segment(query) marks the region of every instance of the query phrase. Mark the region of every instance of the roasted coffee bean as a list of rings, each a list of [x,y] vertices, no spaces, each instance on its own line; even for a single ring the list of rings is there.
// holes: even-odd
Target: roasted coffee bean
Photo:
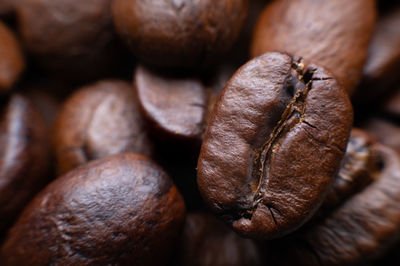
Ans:
[[[182,198],[169,177],[154,163],[142,156],[129,153],[125,153],[97,160],[82,166],[57,179],[43,190],[27,207],[9,233],[0,253],[0,265],[161,265],[165,264],[179,239],[179,233],[183,225],[185,208]]]
[[[367,52],[368,44],[374,29],[375,13],[375,0],[355,0],[351,1],[345,0],[275,0],[265,8],[256,27],[253,38],[252,55],[257,56],[268,51],[284,51],[304,58],[306,62],[312,62],[329,70],[339,82],[343,84],[347,91],[352,94],[360,79]]]
[[[143,66],[138,66],[134,74],[134,85],[138,97],[141,110],[158,135],[165,139],[184,140],[201,141],[208,121],[209,115],[213,107],[219,92],[221,91],[226,82],[234,72],[230,65],[218,68],[214,74],[206,77],[196,77],[174,73],[164,74],[150,69]]]
[[[146,0],[113,0],[112,4],[113,18],[116,28],[123,40],[130,46],[133,53],[141,60],[146,63],[158,66],[179,67],[194,67],[214,61],[217,56],[228,51],[237,38],[244,23],[247,14],[248,0],[221,0],[217,1],[211,0],[192,1],[186,0],[164,0],[160,1]]]
[[[10,227],[24,207],[31,199],[48,181],[49,152],[47,138],[48,140],[48,134],[42,118],[36,110],[25,97],[16,94],[5,100],[0,103],[0,240],[6,229]]]
[[[200,79],[169,75],[163,75],[141,66],[137,66],[134,76],[134,84],[141,109],[144,115],[155,129],[162,134],[175,138],[188,139],[198,139],[202,136],[205,126],[205,118],[207,111],[207,93]]]
[[[251,61],[239,69],[227,84],[214,107],[202,146],[198,164],[198,185],[205,200],[214,212],[230,224],[237,232],[248,237],[265,239],[278,237],[297,229],[311,217],[320,205],[331,186],[344,154],[352,123],[352,108],[346,92],[329,73],[314,65],[306,66],[300,61],[287,54],[277,53],[267,53]]]
[[[374,102],[374,104],[379,97],[384,97],[386,93],[390,93],[394,89],[398,88],[399,79],[398,74],[400,70],[400,6],[378,20],[377,26],[369,47],[368,58],[364,67],[362,81],[354,98],[357,103],[362,104]]]
[[[123,81],[115,80],[104,80],[85,87],[74,93],[65,103],[57,119],[55,127],[54,144],[56,152],[59,173],[63,173],[91,160],[100,158],[109,155],[129,151],[149,156],[153,153],[152,143],[148,136],[145,126],[137,105],[137,99],[131,85]]]
[[[375,143],[374,139],[366,132],[360,129],[354,128],[353,127],[347,147],[346,152],[341,164],[339,172],[328,195],[323,204],[323,207],[327,207],[332,208],[344,202],[349,197],[357,193],[371,183],[377,178],[374,174],[376,173],[376,166],[372,160],[371,146]]]
[[[299,234],[295,233],[293,237],[280,241],[268,243],[264,251],[269,261],[276,261],[270,265],[365,265],[378,258],[394,243],[399,240],[400,232],[400,209],[398,205],[400,198],[400,156],[393,150],[380,144],[374,144],[371,148],[373,160],[378,168],[377,179],[363,190],[349,199],[322,222],[306,231]]]
[[[7,28],[7,26],[0,21],[0,92],[5,91],[11,89],[20,76],[25,67],[25,63],[23,55],[19,44],[16,38],[12,32]]]
[[[25,46],[46,69],[52,73],[69,81],[75,81],[84,82],[111,74],[121,66],[122,59],[126,56],[118,42],[117,36],[113,29],[110,6],[111,0],[87,0],[83,1],[77,0],[23,0],[23,4],[17,6],[17,18],[22,39]]]
[[[187,216],[182,239],[179,251],[179,265],[204,266],[225,266],[262,265],[261,259],[261,255],[258,250],[256,244],[251,240],[241,238],[223,223],[210,214],[204,213],[192,213]]]
[[[367,122],[363,125],[365,130],[372,136],[380,142],[394,149],[400,153],[400,125],[397,125],[386,119],[378,117],[370,117]]]

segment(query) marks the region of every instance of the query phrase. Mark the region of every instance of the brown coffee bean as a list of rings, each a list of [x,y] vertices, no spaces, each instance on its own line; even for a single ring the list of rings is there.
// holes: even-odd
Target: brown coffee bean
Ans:
[[[179,265],[204,266],[223,266],[262,265],[261,258],[256,245],[252,240],[241,238],[224,224],[211,215],[204,213],[192,213],[187,216],[182,239],[179,251]]]
[[[362,81],[354,98],[357,103],[363,104],[372,102],[376,103],[378,98],[398,88],[400,65],[400,5],[389,13],[379,19],[373,37],[369,46],[368,58],[364,67]]]
[[[135,70],[133,81],[139,101],[142,112],[156,132],[165,139],[184,140],[189,140],[199,142],[201,141],[212,109],[219,93],[225,85],[234,72],[231,64],[220,66],[211,74],[200,77],[170,73],[162,73],[139,65]]]
[[[36,110],[25,97],[15,94],[0,104],[0,238],[15,220],[24,207],[31,199],[48,181],[49,154],[47,141],[48,133],[42,118]]]
[[[252,55],[256,56],[269,51],[284,51],[302,57],[308,62],[312,62],[326,68],[333,74],[336,79],[342,83],[348,92],[352,94],[360,79],[367,52],[368,44],[374,29],[375,13],[375,0],[355,0],[351,1],[343,0],[277,0],[269,4],[263,12],[255,30],[252,47]]]
[[[339,172],[327,197],[322,206],[331,208],[335,207],[342,203],[349,197],[355,194],[367,186],[377,178],[374,174],[377,169],[375,169],[376,166],[372,160],[372,154],[371,147],[375,142],[371,136],[366,132],[357,128],[353,128],[349,140],[344,158],[343,158]]]
[[[146,63],[158,66],[181,67],[194,67],[208,63],[221,54],[227,52],[237,38],[244,23],[247,14],[248,0],[221,0],[217,1],[211,0],[194,1],[182,0],[164,0],[160,1],[144,0],[114,0],[112,4],[113,18],[116,28],[123,40],[130,46],[133,53],[141,60]]]
[[[400,199],[400,157],[394,150],[379,144],[374,144],[371,148],[373,160],[379,168],[376,181],[348,200],[321,223],[307,231],[281,242],[270,243],[265,252],[270,259],[277,261],[276,265],[365,265],[378,258],[394,243],[399,240],[400,232],[400,209],[398,203]]]
[[[17,18],[22,39],[25,46],[35,57],[39,62],[43,66],[54,75],[60,76],[69,81],[74,80],[85,82],[109,75],[118,69],[124,56],[113,28],[110,7],[111,0],[88,0],[84,1],[76,0],[24,0],[23,4],[17,6]]]
[[[204,139],[198,163],[198,185],[205,200],[215,213],[220,216],[242,235],[254,238],[272,238],[281,236],[295,230],[307,221],[321,204],[333,181],[345,150],[352,123],[352,108],[346,92],[342,89],[331,75],[322,69],[312,65],[308,66],[286,54],[278,53],[268,53],[252,60],[238,70],[223,90],[214,108]]]
[[[71,96],[64,105],[57,119],[55,127],[54,142],[57,158],[59,173],[63,173],[91,160],[100,158],[109,155],[129,151],[149,156],[153,153],[153,145],[147,134],[143,120],[138,110],[137,101],[134,91],[130,84],[123,81],[115,80],[107,80],[98,82],[82,88]]]
[[[154,163],[142,156],[129,153],[124,153],[91,162],[57,179],[38,195],[24,211],[20,218],[10,231],[0,254],[1,265],[161,265],[165,264],[178,240],[179,233],[183,225],[185,208],[182,198],[169,177]]]
[[[372,80],[378,79],[382,82],[392,74],[400,69],[400,26],[400,8],[399,8],[388,15],[379,20],[369,48],[369,54],[368,59],[364,68],[364,78]]]
[[[19,44],[15,36],[7,26],[0,21],[0,92],[10,90],[19,78],[25,67],[24,57]]]
[[[142,111],[153,127],[162,134],[181,139],[200,139],[204,131],[205,125],[205,118],[207,111],[207,94],[203,85],[199,79],[170,75],[165,75],[154,72],[140,65],[136,70],[134,76],[134,85]]]

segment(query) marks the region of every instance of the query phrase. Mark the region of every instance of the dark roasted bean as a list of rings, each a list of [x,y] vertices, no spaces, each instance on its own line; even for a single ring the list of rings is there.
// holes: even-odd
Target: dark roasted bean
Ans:
[[[125,153],[93,161],[84,165],[57,179],[43,190],[27,207],[9,233],[0,253],[0,265],[161,265],[165,264],[178,240],[180,230],[183,225],[185,208],[182,198],[169,177],[154,163],[142,156],[129,153]]]
[[[363,66],[366,59],[368,45],[372,34],[375,20],[375,0],[334,0],[275,0],[265,8],[257,25],[253,36],[252,55],[257,56],[268,51],[285,51],[297,56],[303,57],[306,62],[312,62],[329,70],[338,81],[343,84],[347,91],[352,94],[361,77]]]
[[[215,106],[205,136],[198,163],[198,182],[200,190],[205,200],[215,213],[220,216],[242,235],[255,238],[275,238],[295,230],[308,220],[321,204],[333,181],[345,150],[352,123],[352,108],[346,93],[330,74],[313,65],[306,66],[300,61],[286,54],[278,53],[267,53],[251,61],[239,69],[227,84]]]
[[[110,155],[129,151],[149,156],[153,153],[153,144],[149,138],[139,111],[137,100],[132,87],[129,83],[117,80],[106,80],[84,87],[72,95],[65,103],[56,121],[54,143],[57,157],[58,167],[58,172],[63,173],[91,160],[96,159]]]

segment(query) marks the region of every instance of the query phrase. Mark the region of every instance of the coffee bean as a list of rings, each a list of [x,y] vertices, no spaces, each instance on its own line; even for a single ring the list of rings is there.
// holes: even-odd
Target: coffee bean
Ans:
[[[179,233],[183,225],[185,208],[182,198],[169,177],[154,163],[142,156],[129,153],[125,153],[94,161],[80,167],[57,179],[38,195],[24,211],[20,218],[10,231],[0,253],[0,265],[161,265],[165,264],[178,240]]]
[[[339,82],[343,84],[349,93],[353,94],[362,74],[363,65],[366,59],[368,44],[374,29],[375,13],[376,13],[375,0],[356,0],[352,1],[342,0],[276,0],[269,4],[263,12],[255,29],[252,47],[252,55],[257,56],[268,51],[284,51],[304,58],[306,62],[312,62],[329,70]]]
[[[182,0],[164,0],[160,1],[144,0],[113,0],[112,4],[113,18],[116,28],[123,40],[130,46],[132,51],[139,59],[148,64],[159,66],[178,67],[195,67],[209,63],[221,54],[227,52],[237,38],[245,20],[247,14],[248,0],[221,0],[217,1],[211,0],[194,1]]]
[[[134,85],[142,111],[153,127],[162,134],[170,136],[174,138],[191,139],[197,139],[201,137],[204,131],[204,118],[207,111],[207,95],[204,87],[202,83],[199,79],[195,78],[159,74],[148,69],[142,66],[137,66],[134,76]]]
[[[368,51],[368,58],[364,67],[362,80],[358,90],[354,97],[354,101],[359,104],[376,103],[378,99],[398,88],[400,65],[400,5],[389,13],[379,19],[372,39]]]
[[[110,0],[88,0],[84,1],[76,0],[24,0],[23,4],[17,6],[17,18],[20,33],[24,45],[39,63],[55,76],[71,81],[87,82],[94,79],[102,78],[106,75],[110,75],[117,71],[126,57],[113,29],[110,6]]]
[[[135,70],[133,81],[142,111],[159,138],[166,140],[183,140],[200,143],[202,139],[208,122],[209,116],[219,93],[234,72],[231,65],[224,65],[218,68],[214,72],[198,77],[189,74],[169,73],[165,73],[149,69],[149,68],[139,65]]]
[[[323,207],[333,208],[344,202],[348,198],[360,191],[367,186],[377,178],[374,174],[376,171],[376,166],[372,160],[372,155],[371,148],[375,141],[367,132],[357,128],[353,128],[347,146],[346,152],[341,164],[339,172],[328,195],[323,204]]]
[[[179,265],[207,266],[222,265],[238,266],[247,265],[262,265],[261,258],[256,245],[252,240],[241,238],[224,224],[213,216],[207,213],[192,213],[187,215],[182,240],[179,251]]]
[[[315,65],[306,66],[299,60],[289,55],[280,53],[268,53],[252,60],[237,71],[223,90],[214,108],[204,139],[198,163],[198,185],[205,200],[214,212],[230,224],[237,232],[248,237],[265,239],[278,237],[297,229],[311,217],[322,202],[334,179],[345,150],[352,123],[352,108],[346,93],[330,74]]]
[[[48,140],[48,133],[42,118],[37,111],[26,98],[18,94],[14,94],[0,104],[0,240],[6,229],[10,227],[24,207],[39,190],[48,182],[49,152],[47,138]]]
[[[25,67],[25,63],[23,54],[19,44],[16,38],[13,33],[9,30],[7,26],[0,21],[0,92],[5,91],[11,89],[19,78]]]
[[[381,256],[392,244],[399,240],[400,222],[400,211],[398,204],[400,197],[400,156],[393,150],[380,144],[375,144],[371,147],[372,157],[378,169],[376,180],[363,190],[352,197],[344,203],[320,224],[307,231],[280,242],[270,243],[264,251],[270,259],[278,261],[274,265],[365,265]]]
[[[57,158],[59,173],[64,173],[88,161],[110,155],[128,151],[143,154],[149,156],[153,154],[153,145],[147,134],[144,124],[137,105],[137,99],[131,86],[127,82],[116,80],[104,80],[82,88],[71,96],[64,105],[56,122],[54,138],[54,142]]]

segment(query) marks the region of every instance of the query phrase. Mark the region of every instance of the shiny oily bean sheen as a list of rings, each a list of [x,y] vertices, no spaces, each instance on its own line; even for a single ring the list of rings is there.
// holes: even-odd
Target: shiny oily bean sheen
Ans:
[[[196,67],[214,61],[216,56],[228,51],[237,38],[244,23],[247,14],[248,0],[200,0],[196,1],[188,0],[113,0],[112,4],[113,18],[116,29],[124,41],[130,46],[132,51],[141,61],[152,65],[174,67]]]
[[[26,98],[18,94],[10,96],[5,102],[0,102],[0,237],[12,224],[24,207],[31,199],[48,181],[49,151],[47,142],[48,134],[46,127],[42,118],[37,111]]]
[[[82,88],[73,94],[65,103],[57,119],[55,127],[54,142],[56,153],[59,173],[63,173],[91,160],[123,152],[129,151],[149,156],[153,154],[153,145],[147,134],[137,103],[137,99],[135,95],[132,87],[129,83],[118,80],[104,80]]]
[[[189,265],[194,266],[225,266],[262,265],[261,258],[255,242],[249,239],[245,239],[240,237],[223,223],[213,216],[206,213],[192,213],[187,216],[179,252],[179,265],[185,266]]]
[[[374,30],[375,14],[375,0],[334,0],[275,0],[267,6],[263,12],[255,29],[251,51],[253,57],[269,51],[284,51],[304,58],[307,62],[312,62],[329,70],[339,82],[343,84],[347,91],[352,94],[361,77],[363,65],[366,59],[369,41]]]
[[[316,265],[369,265],[368,263],[380,257],[394,243],[399,240],[400,232],[400,208],[398,203],[400,199],[400,156],[393,150],[380,144],[373,144],[371,149],[373,160],[380,167],[375,181],[364,189],[346,201],[328,217],[319,224],[310,229],[280,243],[271,243],[264,251],[272,265],[305,265],[309,266]]]
[[[140,65],[136,69],[133,82],[135,87],[141,109],[144,115],[151,124],[154,131],[158,132],[157,136],[161,136],[166,139],[183,140],[188,140],[199,143],[202,140],[209,117],[211,111],[218,95],[235,70],[233,64],[220,65],[216,70],[201,77],[197,77],[173,73],[163,74],[159,72]]]
[[[138,98],[141,109],[153,128],[162,134],[176,138],[185,139],[199,139],[202,135],[204,131],[204,121],[207,111],[207,94],[201,81],[196,78],[184,77],[172,75],[163,75],[153,71],[143,66],[138,66],[134,74],[134,85]]]
[[[203,197],[212,210],[232,226],[234,230],[247,237],[267,239],[281,236],[295,230],[309,219],[320,205],[331,186],[344,154],[352,123],[353,112],[347,94],[330,74],[315,66],[304,66],[302,62],[287,54],[277,53],[268,53],[252,60],[238,70],[224,88],[214,108],[202,146],[198,164],[198,184]]]
[[[142,156],[131,153],[123,153],[94,161],[80,167],[57,179],[38,195],[24,211],[17,222],[10,231],[0,253],[0,264],[5,266],[10,265],[165,265],[177,242],[184,220],[185,206],[181,196],[168,176],[154,163]]]
[[[25,63],[23,54],[19,44],[15,36],[7,26],[0,21],[0,92],[10,90],[19,78],[21,74],[25,67]]]

